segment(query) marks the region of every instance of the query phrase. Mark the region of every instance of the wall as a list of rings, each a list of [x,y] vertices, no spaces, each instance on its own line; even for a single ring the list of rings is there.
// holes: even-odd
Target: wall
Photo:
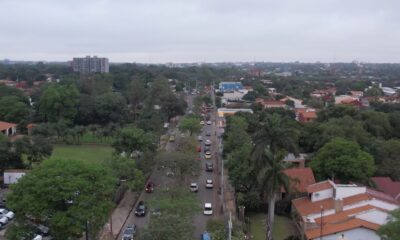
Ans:
[[[381,225],[384,225],[387,221],[388,213],[377,210],[371,210],[357,215],[356,218],[362,219],[363,220]]]
[[[325,199],[332,198],[333,196],[333,188],[329,188],[331,189],[326,189],[318,192],[314,192],[312,195],[311,201],[313,202],[318,201]]]
[[[338,232],[338,233],[326,236],[323,237],[323,240],[337,240],[341,238],[341,234],[344,234],[345,239],[350,240],[380,240],[380,237],[373,230],[362,228],[356,228],[358,229],[354,229],[342,232]],[[319,236],[318,238],[314,238],[314,240],[320,240]]]
[[[6,172],[5,170],[4,175],[4,184],[9,184],[16,183],[18,180],[20,178],[26,174],[25,172]]]
[[[342,199],[347,197],[352,196],[363,193],[367,192],[366,191],[366,187],[346,187],[338,186],[336,185],[335,191],[336,189],[336,194],[335,198],[338,199]]]

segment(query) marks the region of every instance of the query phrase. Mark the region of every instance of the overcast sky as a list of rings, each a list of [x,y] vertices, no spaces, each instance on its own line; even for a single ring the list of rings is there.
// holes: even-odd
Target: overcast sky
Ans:
[[[95,55],[109,58],[111,62],[200,62],[243,61],[278,61],[331,62],[335,61],[400,62],[400,0],[206,0],[0,0],[0,59],[7,58],[15,60],[49,60],[66,61],[75,56]]]

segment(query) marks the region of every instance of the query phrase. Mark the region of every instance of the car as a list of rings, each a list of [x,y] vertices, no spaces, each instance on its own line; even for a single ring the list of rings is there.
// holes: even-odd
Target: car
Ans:
[[[142,217],[144,217],[146,214],[147,210],[147,206],[146,206],[144,201],[139,201],[139,202],[135,210],[135,216]]]
[[[212,179],[208,179],[207,178],[205,187],[210,189],[213,188],[213,180]]]
[[[134,225],[127,225],[123,232],[122,240],[133,240],[136,234],[136,225],[132,224]]]
[[[171,135],[169,139],[170,142],[174,142],[175,140],[175,136],[173,135]]]
[[[0,219],[0,223],[2,226],[6,225],[9,221],[9,219],[5,216],[1,216]]]
[[[166,174],[167,177],[174,177],[175,173],[174,175],[174,172],[170,171],[167,171]]]
[[[199,145],[196,150],[198,151],[196,152],[201,152],[201,147]]]
[[[150,182],[147,183],[145,190],[147,193],[152,193],[154,190],[154,183],[150,181]]]
[[[200,121],[200,124],[203,125],[205,124],[204,121]]]
[[[41,240],[44,238],[40,235],[36,235],[33,239],[34,240]]]
[[[204,206],[203,214],[206,215],[212,215],[213,213],[212,204],[210,203],[205,203]]]
[[[207,159],[211,159],[212,157],[210,150],[209,152],[208,150],[205,154],[205,158]]]
[[[205,232],[201,234],[200,239],[201,240],[211,240],[211,238],[208,232]]]
[[[213,123],[211,121],[207,121],[207,125],[211,125]]]
[[[191,182],[190,187],[191,192],[198,192],[198,184],[196,183],[192,183]]]
[[[35,225],[37,230],[37,232],[36,233],[41,235],[43,236],[47,236],[49,235],[49,231],[50,229],[48,227],[41,224],[37,224],[39,225]]]
[[[210,146],[206,146],[205,145],[204,150],[205,153],[211,150]]]
[[[211,132],[210,131],[206,131],[205,135],[207,136],[211,136]]]
[[[198,141],[202,141],[203,140],[201,135],[199,136],[198,137]]]
[[[156,207],[157,208],[152,209],[151,214],[153,216],[161,216],[161,212],[160,208]]]
[[[7,209],[1,208],[0,209],[0,216],[4,216],[8,218],[10,220],[12,220],[15,216],[14,212],[6,210]]]
[[[211,142],[208,138],[205,142],[205,146],[211,146]]]
[[[211,163],[206,163],[206,171],[208,172],[212,172],[213,170],[213,164]]]

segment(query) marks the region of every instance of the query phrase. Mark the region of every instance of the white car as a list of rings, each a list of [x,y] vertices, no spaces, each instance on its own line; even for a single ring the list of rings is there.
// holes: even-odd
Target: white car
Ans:
[[[6,225],[9,221],[9,219],[5,216],[1,216],[0,219],[0,223],[2,226]]]
[[[203,125],[205,124],[204,121],[200,121],[200,124]]]
[[[7,209],[0,208],[0,216],[4,216],[8,218],[10,220],[14,218],[15,216],[15,214],[11,211],[5,210]]]
[[[198,141],[202,141],[202,139],[203,141],[202,136],[198,136]]]
[[[204,215],[211,215],[213,214],[212,205],[211,203],[205,203],[204,206],[204,212],[203,210]]]
[[[211,142],[208,138],[205,142],[206,147],[207,146],[210,146],[211,144]]]
[[[36,235],[33,239],[34,240],[41,240],[44,238],[40,235]]]
[[[190,187],[191,192],[197,192],[198,190],[198,184],[196,183],[192,183],[191,182]]]
[[[207,125],[211,125],[213,123],[211,121],[207,121]]]
[[[208,188],[213,188],[213,180],[212,179],[208,179],[207,178],[205,187]]]
[[[205,158],[207,159],[211,159],[212,157],[212,155],[210,151],[207,151],[205,154]]]

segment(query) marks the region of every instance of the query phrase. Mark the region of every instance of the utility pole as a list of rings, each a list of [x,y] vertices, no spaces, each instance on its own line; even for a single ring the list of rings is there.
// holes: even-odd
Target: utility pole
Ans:
[[[228,240],[231,240],[232,238],[232,225],[231,212],[229,212],[229,216],[228,227],[229,231]]]

